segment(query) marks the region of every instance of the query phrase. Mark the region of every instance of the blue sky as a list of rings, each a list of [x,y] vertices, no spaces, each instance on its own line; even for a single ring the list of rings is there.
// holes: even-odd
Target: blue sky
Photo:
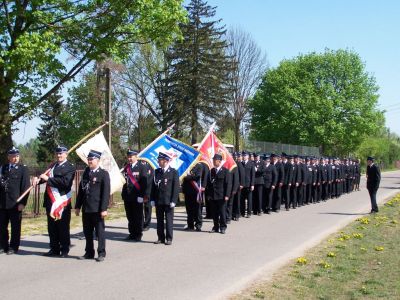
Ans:
[[[389,110],[386,114],[386,124],[392,131],[400,135],[400,44],[400,1],[388,0],[381,1],[355,0],[306,0],[300,1],[290,0],[208,0],[209,5],[217,6],[216,18],[221,18],[226,27],[237,26],[252,34],[254,39],[267,55],[270,67],[276,67],[282,59],[296,57],[299,53],[322,52],[325,48],[336,49],[350,49],[358,53],[366,65],[366,70],[375,76],[380,87],[379,108]],[[20,130],[13,136],[17,143],[24,143],[30,138],[36,135],[34,128],[38,126],[38,120],[19,126]]]

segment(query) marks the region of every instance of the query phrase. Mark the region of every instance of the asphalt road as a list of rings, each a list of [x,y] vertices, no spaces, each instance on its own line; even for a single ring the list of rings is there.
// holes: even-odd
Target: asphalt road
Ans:
[[[173,246],[153,245],[156,238],[155,223],[152,229],[144,233],[143,242],[139,243],[127,242],[123,240],[127,233],[127,221],[109,222],[107,226],[107,258],[102,264],[94,261],[80,261],[75,258],[84,253],[84,243],[80,229],[73,232],[70,258],[48,258],[40,255],[48,250],[48,236],[31,236],[23,239],[19,255],[0,255],[0,289],[4,299],[15,299],[23,297],[30,299],[200,299],[225,298],[233,292],[240,290],[256,279],[267,278],[281,266],[291,259],[302,255],[304,251],[356,218],[369,212],[370,208],[368,192],[362,183],[362,191],[346,195],[328,202],[305,206],[288,212],[284,211],[277,214],[258,216],[234,222],[229,226],[225,235],[208,233],[212,226],[210,221],[206,220],[202,232],[187,232],[182,230],[187,216],[182,212],[175,214],[175,226]],[[380,204],[400,190],[400,171],[384,173],[378,195]]]

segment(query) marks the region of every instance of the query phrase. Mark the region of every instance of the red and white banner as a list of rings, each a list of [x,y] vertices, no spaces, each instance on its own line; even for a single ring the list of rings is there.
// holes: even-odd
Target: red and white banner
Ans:
[[[204,162],[211,168],[213,167],[213,163],[212,159],[215,154],[220,154],[222,157],[222,165],[226,168],[231,171],[233,169],[237,166],[231,154],[225,147],[221,141],[217,137],[213,130],[214,126],[212,126],[200,144],[198,150],[202,154],[200,160]]]
[[[48,195],[52,202],[51,211],[50,210],[50,215],[53,219],[57,220],[61,219],[61,218],[64,208],[71,202],[72,192],[70,192],[62,196],[57,188],[46,185],[46,191]],[[55,164],[54,164],[46,175],[48,175],[50,178],[53,177],[53,172]]]

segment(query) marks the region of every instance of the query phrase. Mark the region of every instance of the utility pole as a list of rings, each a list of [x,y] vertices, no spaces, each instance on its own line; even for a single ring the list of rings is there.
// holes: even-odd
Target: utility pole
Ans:
[[[106,121],[108,121],[108,125],[106,127],[106,140],[108,141],[108,145],[110,149],[111,152],[112,150],[111,144],[112,136],[111,130],[112,118],[112,111],[111,90],[111,73],[109,68],[106,68],[105,71],[105,113]]]

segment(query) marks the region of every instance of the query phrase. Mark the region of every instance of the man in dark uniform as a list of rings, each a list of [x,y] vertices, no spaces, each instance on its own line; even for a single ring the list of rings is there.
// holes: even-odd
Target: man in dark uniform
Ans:
[[[278,174],[275,165],[270,163],[270,156],[266,155],[265,154],[263,158],[265,165],[264,180],[264,184],[263,203],[262,208],[264,213],[269,214],[272,209],[273,194],[277,184],[278,178]]]
[[[179,184],[179,175],[176,169],[169,166],[169,163],[171,159],[168,155],[162,152],[159,152],[158,159],[159,168],[155,170],[151,193],[151,205],[156,207],[157,227],[157,233],[158,239],[155,244],[165,243],[165,245],[171,245],[173,238],[173,228],[174,208],[178,202],[180,185]],[[163,223],[165,218],[165,224]]]
[[[293,166],[293,172],[290,197],[291,198],[292,208],[294,209],[296,208],[298,204],[297,200],[298,194],[298,190],[300,186],[301,180],[301,171],[298,164],[298,155],[294,155],[293,157],[293,161],[291,161],[291,162]]]
[[[206,194],[210,201],[214,224],[211,232],[220,232],[221,234],[225,234],[227,226],[226,221],[226,204],[229,199],[231,195],[232,183],[229,170],[222,166],[222,156],[219,154],[215,154],[213,158],[213,163],[214,167],[211,169]]]
[[[354,163],[355,163],[354,168],[355,179],[354,180],[354,190],[359,191],[360,191],[359,184],[360,186],[361,171],[359,161],[357,158]]]
[[[303,206],[305,197],[306,185],[307,177],[306,179],[307,174],[306,169],[306,165],[304,164],[303,157],[299,156],[298,163],[301,175],[301,182],[299,182],[298,195],[298,200],[297,198],[298,206]]]
[[[70,244],[70,231],[71,209],[71,200],[72,194],[71,189],[75,174],[75,166],[67,160],[68,150],[66,146],[60,145],[55,148],[56,158],[56,162],[51,165],[48,171],[40,175],[38,184],[46,183],[46,190],[44,194],[44,201],[43,206],[46,208],[48,231],[50,242],[50,250],[43,255],[47,256],[58,256],[67,257],[69,252]],[[60,217],[57,212],[61,207],[63,207]],[[64,204],[61,206],[57,205],[61,200]]]
[[[371,213],[376,213],[379,211],[376,199],[376,194],[380,184],[381,176],[380,170],[378,166],[374,163],[374,158],[372,157],[368,157],[367,160],[367,168],[366,172],[367,180],[366,186],[368,190],[370,196],[371,206]]]
[[[284,167],[284,176],[282,190],[282,198],[284,202],[286,211],[289,211],[290,205],[290,190],[292,182],[293,172],[293,166],[291,162],[290,163],[291,157],[286,154],[287,153],[282,153],[282,159],[283,159],[282,163]]]
[[[126,181],[122,189],[122,198],[124,202],[124,205],[128,222],[128,228],[129,234],[126,239],[136,241],[136,242],[141,241],[143,233],[144,210],[143,205],[148,202],[150,193],[151,181],[148,181],[148,177],[147,168],[137,159],[138,151],[129,149],[127,152],[127,164],[125,165],[123,173]]]
[[[232,220],[239,221],[239,220],[241,213],[240,207],[241,199],[241,192],[245,183],[245,171],[242,162],[241,152],[237,152],[236,155],[236,160],[235,160],[237,165],[236,169],[238,173],[239,177],[239,186],[236,192],[236,194],[234,194],[233,201],[232,216]]]
[[[254,186],[253,199],[253,214],[256,215],[261,216],[262,208],[263,193],[264,183],[264,162],[261,161],[260,156],[258,153],[253,153],[253,157],[255,158],[254,162],[255,174]]]
[[[82,259],[93,259],[95,255],[93,237],[93,233],[95,229],[98,242],[98,257],[96,261],[100,262],[104,261],[106,255],[105,226],[104,218],[107,216],[107,209],[109,204],[110,192],[110,180],[109,173],[100,167],[99,163],[100,163],[101,152],[90,150],[87,158],[88,162],[88,167],[85,167],[79,187],[75,208],[75,213],[78,217],[82,207],[82,216],[83,230],[86,241],[85,254],[79,258]]]
[[[231,195],[227,204],[227,209],[226,216],[227,218],[226,223],[229,225],[233,217],[233,204],[235,197],[237,193],[240,188],[240,175],[238,169],[236,165],[230,172],[232,182]],[[234,153],[233,157],[236,162],[235,156],[237,155]]]
[[[319,169],[320,175],[320,198],[322,201],[326,201],[327,200],[328,182],[328,173],[324,158],[321,158],[320,161]]]
[[[311,157],[311,161],[310,165],[312,172],[311,178],[312,176],[311,183],[311,202],[315,204],[317,202],[318,198],[318,168],[316,164],[316,159],[315,157]]]
[[[249,154],[243,150],[242,155],[243,159],[242,164],[244,168],[244,183],[243,188],[241,192],[241,199],[240,206],[241,216],[244,217],[246,211],[247,213],[246,218],[250,218],[252,210],[252,199],[254,188],[255,172],[254,163],[251,161],[249,161]],[[247,210],[246,207],[246,199],[247,201]]]
[[[143,203],[144,216],[143,227],[143,231],[145,231],[149,230],[151,222],[152,211],[152,207],[151,206],[150,201],[148,201]],[[149,185],[149,189],[151,189],[151,183],[153,179],[154,171],[150,164],[147,161],[139,159],[139,163],[143,165],[146,170],[147,176],[147,181]]]
[[[202,225],[202,214],[201,214],[203,199],[203,193],[207,185],[207,178],[205,175],[204,169],[208,170],[208,166],[201,162],[198,162],[187,175],[183,178],[182,187],[182,191],[184,195],[186,211],[187,213],[187,224],[185,228],[188,231],[196,229],[196,231],[201,231]]]
[[[284,178],[284,168],[283,164],[279,161],[280,157],[278,154],[271,154],[271,161],[274,165],[276,169],[277,173],[277,181],[276,186],[273,193],[273,200],[272,211],[275,212],[279,212],[280,210],[282,193],[282,189]]]
[[[312,175],[313,175],[311,166],[310,161],[310,157],[306,157],[305,160],[305,164],[306,170],[305,168],[306,177],[305,175],[306,181],[304,196],[304,203],[308,205],[309,204],[311,204],[312,200]]]
[[[26,166],[19,163],[20,156],[17,148],[14,147],[7,152],[8,156],[8,163],[3,165],[0,169],[0,254],[6,253],[10,255],[18,252],[20,243],[21,229],[22,212],[26,205],[28,199],[29,193],[18,202],[16,201],[30,185],[28,170]],[[11,240],[9,241],[8,223],[11,223]]]

